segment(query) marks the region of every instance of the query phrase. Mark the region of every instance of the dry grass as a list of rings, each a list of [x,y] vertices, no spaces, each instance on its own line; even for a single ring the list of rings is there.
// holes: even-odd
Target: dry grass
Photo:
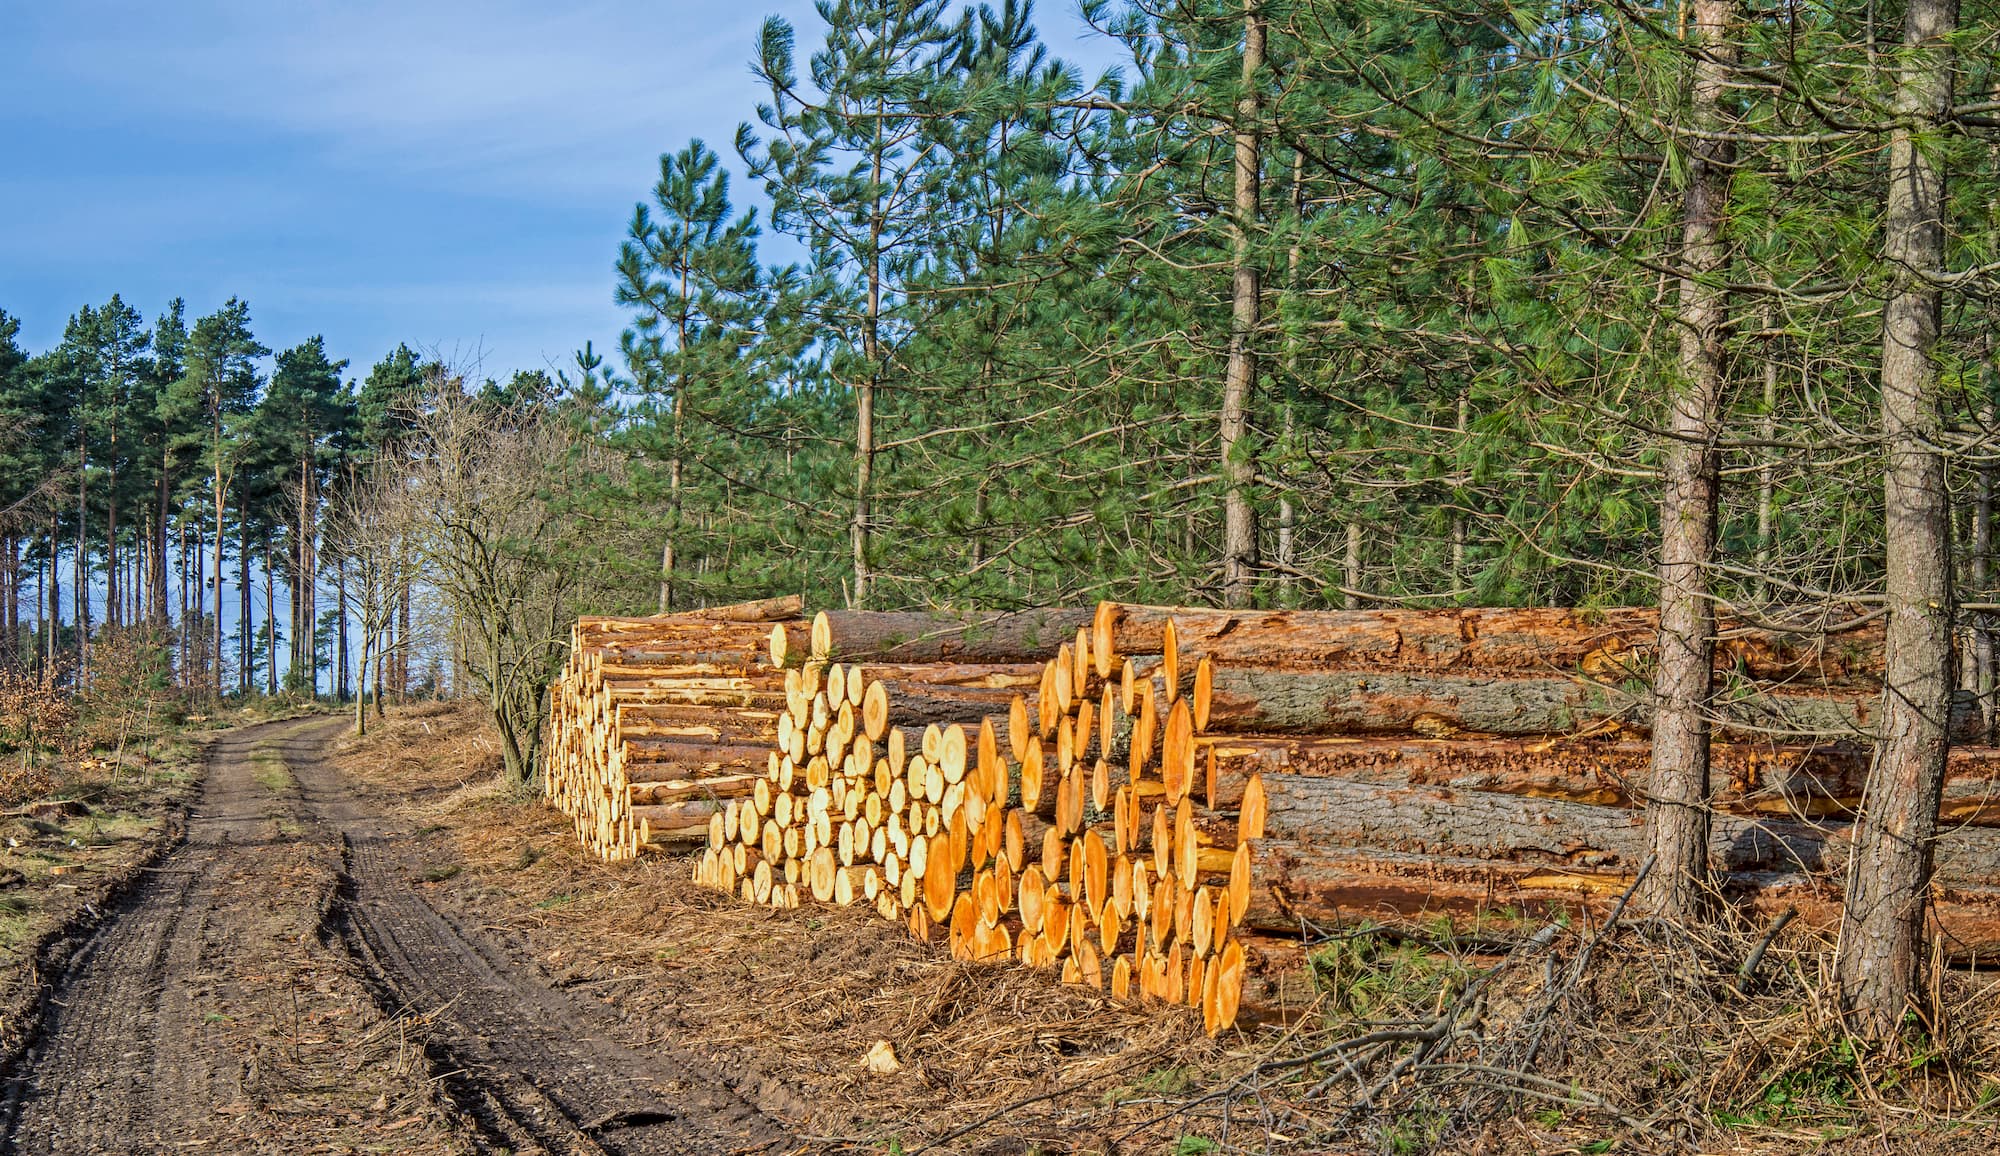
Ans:
[[[1752,927],[1693,935],[1665,926],[1557,927],[1507,958],[1466,954],[1400,929],[1349,928],[1313,951],[1314,1009],[1289,1023],[1207,1040],[1186,1011],[1118,1002],[1019,967],[959,964],[860,910],[816,907],[781,913],[747,907],[691,885],[682,857],[609,868],[581,855],[564,818],[499,786],[497,752],[477,709],[435,704],[397,714],[342,761],[433,834],[431,885],[472,922],[518,933],[553,978],[619,1010],[635,1043],[689,1052],[716,1069],[748,1074],[761,1103],[826,1151],[1419,1152],[1986,1152],[2000,1132],[2000,1007],[1992,975],[1941,973],[1944,1046],[1891,1061],[1848,1044],[1823,999],[1831,946],[1807,932],[1788,933],[1772,944],[1751,986],[1739,994],[1736,971],[1762,934]],[[892,1043],[904,1070],[890,1077],[867,1073],[861,1059],[879,1039]]]

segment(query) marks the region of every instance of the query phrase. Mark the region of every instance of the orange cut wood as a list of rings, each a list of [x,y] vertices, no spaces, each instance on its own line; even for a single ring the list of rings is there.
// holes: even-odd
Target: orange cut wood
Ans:
[[[1160,753],[1161,774],[1169,803],[1177,805],[1188,796],[1193,778],[1195,748],[1192,717],[1188,702],[1184,698],[1170,706]]]
[[[1097,673],[1103,678],[1110,678],[1119,659],[1115,643],[1118,622],[1123,612],[1122,604],[1104,599],[1094,608],[1091,626],[1091,647]]]
[[[861,704],[863,732],[871,741],[882,741],[887,734],[889,723],[889,703],[886,689],[880,681],[869,683],[864,693]]]
[[[1043,930],[1045,916],[1046,878],[1038,865],[1031,865],[1020,873],[1017,895],[1018,907],[1025,935],[1037,935]]]
[[[1209,888],[1203,885],[1194,891],[1192,904],[1190,946],[1197,958],[1208,955],[1214,947],[1214,900]]]
[[[1021,763],[1021,807],[1029,811],[1036,811],[1040,809],[1043,786],[1044,769],[1043,762],[1043,746],[1040,739],[1030,742]]]
[[[1218,960],[1218,974],[1216,978],[1216,1009],[1215,1018],[1220,1030],[1233,1026],[1237,1017],[1243,990],[1245,953],[1242,943],[1232,937],[1226,942]]]
[[[1045,895],[1041,936],[1048,944],[1054,956],[1060,956],[1068,943],[1071,927],[1071,905],[1059,890],[1051,888]]]
[[[968,765],[968,738],[962,725],[954,724],[943,730],[940,741],[938,764],[946,783],[959,783],[965,776]]]
[[[1037,691],[1037,734],[1040,739],[1047,740],[1053,736],[1056,721],[1062,713],[1055,693],[1056,663],[1051,659],[1045,666]]]
[[[1134,901],[1136,897],[1134,882],[1135,865],[1126,855],[1119,855],[1110,866],[1111,886],[1111,902],[1121,917],[1128,917],[1134,912]]]
[[[1015,874],[1005,858],[996,859],[994,870],[994,895],[1002,915],[1014,909],[1016,894]]]
[[[1239,843],[1233,855],[1228,885],[1225,894],[1227,909],[1227,919],[1223,921],[1228,928],[1240,925],[1248,908],[1251,896],[1252,850],[1248,842]]]
[[[1237,836],[1239,844],[1250,840],[1264,838],[1268,813],[1268,800],[1262,775],[1256,774],[1246,783],[1243,798],[1239,807]]]
[[[1101,991],[1105,985],[1101,959],[1094,944],[1087,939],[1075,941],[1072,947],[1072,959],[1076,961],[1081,983]]]

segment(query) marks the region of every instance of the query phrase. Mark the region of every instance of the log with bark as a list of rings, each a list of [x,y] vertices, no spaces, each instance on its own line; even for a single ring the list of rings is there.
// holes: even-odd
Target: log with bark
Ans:
[[[1103,674],[1117,657],[1163,654],[1168,622],[1174,623],[1182,653],[1211,655],[1220,662],[1277,668],[1420,672],[1459,670],[1524,673],[1577,672],[1605,679],[1641,675],[1650,669],[1658,628],[1657,611],[1650,608],[1616,608],[1589,612],[1563,609],[1513,609],[1262,611],[1150,606],[1105,602],[1093,614],[1093,650]],[[1880,622],[1858,610],[1824,617],[1760,625],[1725,619],[1718,624],[1717,666],[1755,679],[1824,685],[1863,685],[1880,680],[1883,634]]]

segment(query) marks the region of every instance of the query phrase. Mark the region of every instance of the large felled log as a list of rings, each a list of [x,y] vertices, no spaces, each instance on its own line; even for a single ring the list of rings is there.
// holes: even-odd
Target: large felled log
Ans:
[[[1339,779],[1280,775],[1264,781],[1268,808],[1265,830],[1270,836],[1334,845],[1438,855],[1520,860],[1576,867],[1632,869],[1643,858],[1645,845],[1642,812],[1553,800],[1438,787],[1390,786]],[[1712,827],[1711,859],[1724,870],[1821,869],[1824,836],[1802,823],[1717,815]]]
[[[1393,863],[1317,850],[1318,866],[1310,873],[1323,882],[1316,890],[1293,892],[1300,916],[1319,930],[1373,922],[1392,935],[1404,926],[1429,941],[1442,935],[1441,922],[1463,943],[1498,951],[1531,937],[1550,920],[1590,915],[1601,920],[1632,880],[1607,873],[1570,879],[1496,876],[1488,864]],[[1257,920],[1273,925],[1271,933],[1239,929],[1248,956],[1240,1019],[1249,1022],[1287,1021],[1318,1009],[1325,983],[1310,974],[1310,942],[1297,938],[1301,920],[1274,915],[1275,901],[1264,899]],[[1778,876],[1742,876],[1725,882],[1725,895],[1746,908],[1750,918],[1767,922],[1789,907],[1796,910],[1800,925],[1832,932],[1841,916],[1839,891],[1816,879]],[[1952,966],[1991,965],[2000,958],[2000,895],[1942,892],[1932,900],[1941,930],[1940,946]]]
[[[621,702],[614,706],[614,724],[619,735],[628,738],[669,738],[719,740],[726,739],[765,742],[774,731],[779,711],[726,707],[692,707],[676,704],[639,703]]]
[[[1091,620],[1091,611],[1059,608],[1010,612],[824,611],[814,619],[808,642],[808,654],[799,653],[795,635],[789,630],[773,633],[768,640],[772,659],[780,665],[794,665],[810,655],[840,662],[889,663],[1040,662]]]
[[[1393,785],[1436,786],[1622,807],[1640,806],[1651,753],[1644,742],[1594,739],[1448,739],[1223,735],[1198,738],[1197,764],[1209,783],[1208,805],[1225,809],[1236,807],[1251,776],[1293,774]],[[1850,745],[1782,746],[1746,743],[1714,743],[1711,748],[1717,807],[1744,815],[1849,818],[1858,805],[1869,762],[1868,748]],[[1983,747],[1953,749],[1942,810],[1951,822],[2000,826],[2000,749]]]
[[[740,623],[767,623],[800,617],[804,600],[798,595],[786,595],[712,607],[707,607],[661,615],[634,616],[586,615],[578,619],[578,627],[611,631],[626,629],[646,630],[683,622],[706,621]]]
[[[1601,683],[1582,678],[1277,670],[1216,666],[1208,732],[1373,733],[1556,735],[1614,723],[1642,731],[1650,724],[1650,705],[1642,687]],[[1863,690],[1763,690],[1748,688],[1717,695],[1715,728],[1722,734],[1775,741],[1866,739],[1879,714],[1880,693]],[[1953,726],[1956,741],[1973,741],[1981,730],[1976,698],[1964,693],[1954,707]]]
[[[1634,870],[1646,853],[1643,812],[1569,802],[1437,787],[1401,787],[1336,779],[1281,775],[1263,780],[1268,810],[1265,827],[1267,835],[1332,846],[1378,848],[1385,851],[1539,863],[1574,868]],[[1717,814],[1711,823],[1710,862],[1717,871],[1774,871],[1838,872],[1847,860],[1848,824]],[[1960,825],[1942,832],[1937,842],[1935,879],[1944,886],[2000,889],[2000,829]]]
[[[1159,655],[1164,650],[1166,622],[1174,621],[1183,653],[1211,655],[1219,661],[1297,668],[1403,671],[1579,672],[1613,678],[1649,669],[1657,632],[1657,612],[1650,608],[1622,608],[1587,612],[1563,609],[1503,609],[1307,611],[1238,611],[1104,603],[1093,618],[1093,651],[1101,656]],[[1718,627],[1717,668],[1740,671],[1752,678],[1835,685],[1864,683],[1880,677],[1883,630],[1875,621],[1829,636],[1818,631],[1858,620],[1845,613],[1833,619],[1790,622],[1784,630],[1759,629],[1725,619]]]

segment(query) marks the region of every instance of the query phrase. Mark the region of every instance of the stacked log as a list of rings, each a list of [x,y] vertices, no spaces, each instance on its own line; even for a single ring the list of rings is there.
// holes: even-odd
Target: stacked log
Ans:
[[[756,662],[772,623],[798,617],[801,601],[793,597],[645,618],[592,616],[579,619],[572,631],[569,659],[552,688],[551,712],[545,735],[544,800],[571,818],[580,844],[591,854],[610,862],[632,859],[643,851],[698,846],[707,836],[709,817],[719,813],[727,800],[747,794],[766,761],[771,729],[784,704],[782,679]]]
[[[834,612],[772,629],[768,658],[784,670],[786,701],[762,783],[711,820],[709,845],[691,871],[696,881],[756,903],[788,908],[806,899],[865,905],[967,960],[1011,959],[1123,997],[1145,994],[1200,1008],[1212,1032],[1234,1021],[1246,957],[1230,932],[1241,920],[1249,894],[1248,857],[1233,833],[1219,844],[1184,797],[1167,807],[1157,759],[1125,756],[1133,726],[1113,707],[1113,686],[1093,672],[1088,650],[1093,611],[1045,610],[995,615]],[[1117,810],[1110,759],[1126,760],[1116,778]],[[1159,682],[1147,700],[1168,694]]]
[[[1238,611],[1119,605],[982,614],[834,611],[803,620],[795,603],[698,615],[580,621],[551,722],[549,800],[572,816],[584,845],[609,860],[650,848],[698,847],[692,877],[749,902],[788,909],[809,900],[867,907],[967,960],[1009,959],[1124,997],[1148,997],[1198,1008],[1212,1033],[1246,1016],[1282,1015],[1313,935],[1368,919],[1501,945],[1562,914],[1606,907],[1630,885],[1642,857],[1654,614],[1648,610]],[[1866,775],[1883,652],[1880,624],[1861,619],[1839,625],[1724,623],[1718,657],[1712,862],[1725,889],[1755,912],[1797,907],[1808,920],[1836,919],[1849,830]],[[1934,901],[1954,960],[2000,954],[2000,752],[1970,746],[1953,751]],[[1966,704],[1960,737],[1972,737],[1977,714]]]
[[[1444,920],[1473,937],[1492,936],[1496,923],[1603,905],[1630,885],[1646,849],[1642,810],[1650,752],[1644,678],[1650,673],[1657,618],[1652,611],[1483,610],[1298,612],[1189,610],[1103,604],[1092,626],[1095,652],[1158,665],[1191,704],[1194,759],[1181,773],[1198,781],[1198,796],[1218,818],[1255,805],[1265,836],[1250,845],[1252,894],[1244,935],[1322,929],[1369,918]],[[1882,629],[1865,620],[1838,634],[1724,622],[1718,651],[1712,864],[1724,889],[1757,909],[1787,903],[1835,919],[1851,824],[1868,768],[1870,725],[1880,693]],[[1943,805],[1952,825],[1938,841],[1936,907],[1952,958],[1991,960],[2000,950],[2000,759],[1994,747],[1955,748]],[[1979,738],[1977,705],[1967,699],[1956,716],[1960,741]],[[1253,941],[1252,958],[1297,956]]]

